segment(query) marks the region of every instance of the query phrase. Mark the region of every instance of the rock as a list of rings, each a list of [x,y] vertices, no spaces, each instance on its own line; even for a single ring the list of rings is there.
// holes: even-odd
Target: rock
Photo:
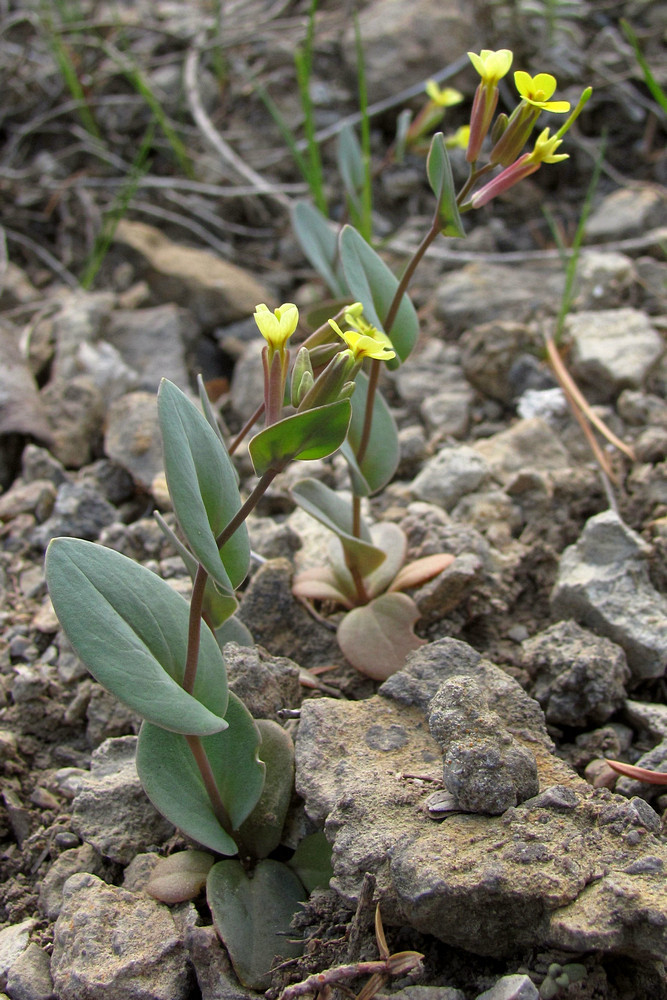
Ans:
[[[111,315],[106,338],[120,353],[125,362],[138,374],[139,385],[131,387],[157,392],[161,378],[167,378],[186,392],[189,387],[189,375],[186,363],[186,352],[193,348],[199,333],[199,327],[189,311],[169,303],[156,307],[132,310],[117,310]]]
[[[350,905],[357,901],[366,871],[375,875],[385,923],[406,923],[451,945],[480,954],[508,956],[531,946],[627,953],[661,961],[667,949],[667,903],[661,866],[667,862],[667,847],[658,839],[660,819],[642,799],[627,801],[603,789],[593,789],[552,753],[539,708],[501,669],[482,661],[465,644],[443,639],[411,654],[405,684],[398,673],[383,685],[382,693],[360,702],[308,698],[302,705],[296,748],[296,786],[311,820],[323,824],[333,847],[334,887]],[[440,777],[443,759],[441,749],[428,730],[422,709],[405,703],[405,694],[422,702],[437,673],[441,682],[448,676],[474,676],[513,737],[534,755],[542,792],[499,816],[451,813],[436,822],[425,805]],[[416,675],[418,670],[432,678],[423,686]],[[401,702],[388,695],[398,690]]]
[[[591,242],[600,242],[645,234],[647,231],[667,223],[667,206],[663,192],[656,187],[650,186],[640,187],[634,186],[630,188],[621,188],[606,196],[591,214],[586,225],[586,239]]]
[[[66,467],[78,469],[99,455],[102,433],[105,406],[102,394],[91,377],[84,374],[78,374],[71,377],[52,379],[41,392],[42,403],[51,429],[53,455]]]
[[[271,293],[253,277],[241,268],[222,260],[209,251],[184,246],[174,243],[153,226],[122,218],[116,229],[114,239],[132,251],[142,260],[147,272],[146,277],[156,297],[163,302],[174,302],[190,310],[201,325],[207,329],[246,317],[253,312],[257,304],[271,300]]]
[[[117,519],[117,510],[100,496],[96,489],[84,484],[65,482],[58,489],[52,515],[34,530],[32,537],[33,543],[44,548],[52,538],[59,536],[75,537],[91,540],[97,539],[103,527],[110,524]]]
[[[57,487],[67,480],[68,476],[62,464],[48,450],[29,443],[25,448],[22,455],[22,478],[27,484],[36,480],[47,480]]]
[[[121,864],[128,864],[138,852],[161,843],[173,833],[173,826],[157,812],[146,797],[136,772],[135,759],[137,738],[132,735],[107,740],[92,753],[90,773],[73,800],[72,827],[79,836],[98,851],[102,856]]]
[[[657,785],[622,776],[617,779],[615,788],[617,792],[630,798],[640,795],[642,799],[653,800],[664,792],[664,786]],[[667,738],[665,738],[650,750],[639,757],[635,762],[636,766],[663,773],[667,773]]]
[[[226,952],[212,926],[198,926],[188,928],[185,934],[185,944],[197,978],[197,982],[201,993],[201,1000],[255,1000],[257,994],[239,985]]]
[[[293,658],[300,666],[307,668],[324,664],[342,662],[342,656],[333,633],[317,625],[301,605],[296,602],[291,593],[292,567],[288,559],[272,559],[261,566],[251,579],[245,592],[238,614],[239,619],[250,629],[256,642],[264,647],[273,655]]]
[[[364,55],[364,69],[371,101],[391,96],[437,72],[457,59],[475,43],[469,19],[464,16],[457,0],[418,0],[411,2],[404,0],[375,0],[359,12],[359,29]],[[342,50],[353,79],[357,77],[357,65],[354,58],[355,37],[351,28],[345,38]],[[387,51],[392,53],[391,66],[387,62]]]
[[[571,313],[565,320],[565,334],[572,344],[572,373],[590,387],[598,401],[612,400],[625,388],[640,389],[651,369],[658,361],[664,350],[662,339],[646,314],[628,307],[620,309]]]
[[[430,503],[414,502],[408,505],[406,513],[399,524],[408,539],[409,558],[416,559],[443,552],[458,556],[464,553],[472,553],[479,557],[485,569],[492,570],[494,562],[492,551],[486,539],[475,529],[465,524],[455,521],[440,507]]]
[[[624,703],[624,714],[627,720],[638,732],[647,734],[652,739],[662,740],[667,737],[667,706],[660,703],[645,703],[627,699]]]
[[[296,707],[300,703],[301,695],[298,665],[286,657],[272,656],[260,646],[245,647],[232,642],[225,644],[224,657],[227,670],[229,689],[241,699],[255,719],[277,719],[279,709]]]
[[[457,386],[442,390],[433,395],[426,398],[420,408],[420,414],[428,432],[440,440],[448,437],[461,438],[465,437],[469,429],[471,409],[474,398],[474,393],[462,379]]]
[[[427,622],[437,621],[449,613],[468,597],[471,592],[478,586],[483,577],[483,565],[481,560],[475,553],[465,552],[457,556],[453,563],[435,577],[420,587],[413,595],[421,619]]]
[[[571,618],[612,640],[624,649],[634,680],[663,676],[667,663],[667,599],[654,589],[650,581],[647,560],[648,548],[645,542],[612,511],[606,511],[588,520],[577,542],[562,553],[557,580],[551,596],[551,606],[554,614],[562,618]]]
[[[442,447],[435,456],[426,462],[423,468],[412,483],[411,492],[416,499],[438,504],[448,511],[452,510],[462,497],[477,490],[487,479],[489,474],[489,466],[484,457],[467,445]]]
[[[443,774],[445,786],[461,808],[469,812],[497,815],[537,794],[539,787],[535,758],[528,749],[517,742],[503,725],[497,713],[490,709],[482,687],[473,677],[451,677],[442,684],[428,708],[429,730],[444,752]]]
[[[22,513],[33,513],[38,522],[44,521],[51,513],[55,502],[56,492],[54,485],[48,480],[41,480],[37,479],[26,483],[17,479],[7,492],[0,497],[0,520],[7,521]]]
[[[6,989],[11,1000],[53,1000],[53,984],[50,971],[50,959],[47,953],[35,943],[31,942],[26,949],[12,966],[8,975]]]
[[[29,918],[17,924],[11,924],[0,930],[0,990],[6,988],[8,974],[11,968],[28,946],[31,932],[37,926],[37,920]]]
[[[539,416],[518,421],[506,430],[475,443],[474,450],[484,458],[493,476],[503,484],[508,484],[529,465],[531,470],[548,471],[566,468],[569,464],[569,458],[566,451],[555,432],[545,420]]]
[[[56,919],[62,906],[63,887],[72,874],[83,872],[103,877],[106,866],[99,854],[88,844],[84,844],[78,847],[63,851],[50,866],[39,887],[39,910],[47,919],[52,921]]]
[[[63,905],[54,929],[54,942],[51,968],[55,990],[61,1000],[186,1000],[190,996],[191,982],[186,951],[169,909],[154,900],[105,883],[91,874],[72,875],[65,885]]]
[[[466,1000],[463,992],[455,988],[449,987],[435,987],[414,985],[406,987],[391,994],[393,1000]]]
[[[530,268],[475,262],[446,274],[437,289],[435,303],[436,315],[447,323],[448,334],[457,334],[475,325],[496,323],[500,320],[523,324],[549,309],[555,313],[562,296],[564,280],[561,264]]]
[[[80,358],[82,345],[90,345],[103,338],[106,325],[115,303],[114,294],[106,292],[70,291],[64,295],[60,303],[60,308],[52,320],[52,336],[55,341],[55,356],[51,375],[52,380],[65,383],[83,373],[83,369]]]
[[[627,297],[636,279],[635,269],[632,260],[623,254],[608,250],[603,252],[584,249],[577,264],[577,272],[576,295],[572,307],[577,311],[595,309],[601,305],[607,309],[620,306]]]
[[[524,666],[535,680],[534,696],[545,711],[547,723],[578,727],[605,722],[623,703],[625,698],[624,686],[630,675],[625,654],[621,648],[608,639],[600,637],[570,621],[555,624],[523,643]]]
[[[520,974],[515,974],[502,977],[493,987],[478,996],[476,1000],[539,1000],[539,991],[528,975]]]
[[[127,470],[141,487],[149,489],[155,477],[163,471],[162,441],[157,416],[157,406],[155,394],[143,392],[134,392],[125,395],[113,403],[108,412],[104,446],[105,454]]]
[[[482,393],[505,404],[509,404],[516,398],[517,382],[513,375],[518,358],[530,350],[537,351],[538,345],[534,336],[526,325],[507,320],[495,320],[466,330],[460,339],[463,369],[469,382]]]
[[[402,366],[387,376],[394,384],[403,403],[410,407],[411,411],[417,414],[425,401],[443,391],[457,389],[465,381],[462,367],[460,350],[457,345],[447,344],[435,339],[430,339],[410,357],[410,364]]]
[[[235,365],[231,383],[230,402],[233,410],[241,419],[245,423],[253,414],[264,398],[264,380],[261,355],[265,342],[255,326],[256,339],[250,342]]]

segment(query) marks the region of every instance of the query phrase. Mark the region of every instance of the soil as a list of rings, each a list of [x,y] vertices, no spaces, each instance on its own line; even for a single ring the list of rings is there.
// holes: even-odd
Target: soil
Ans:
[[[133,272],[122,246],[101,244],[98,235],[126,195],[126,217],[150,223],[178,243],[205,248],[258,277],[279,301],[307,303],[319,286],[291,233],[285,201],[307,193],[277,126],[258,94],[257,83],[269,90],[291,128],[303,133],[292,55],[305,36],[309,2],[223,4],[224,33],[215,45],[215,3],[139,4],[117,9],[85,1],[77,5],[5,4],[0,15],[0,72],[6,97],[0,141],[0,188],[8,258],[38,293],[37,299],[8,287],[0,304],[5,319],[31,337],[64,288],[74,288],[97,252],[101,255],[93,291],[131,292]],[[423,322],[423,345],[433,338],[455,344],[457,337],[438,317],[433,295],[443,275],[471,260],[482,262],[519,254],[519,269],[557,248],[542,209],[547,206],[564,241],[572,238],[604,135],[602,170],[593,204],[617,189],[660,191],[667,178],[664,115],[652,99],[618,23],[622,14],[633,23],[656,74],[665,83],[660,41],[666,29],[655,4],[605,2],[566,6],[483,3],[465,6],[476,48],[512,47],[517,65],[562,76],[570,93],[592,81],[596,94],[568,146],[570,160],[542,171],[505,200],[466,220],[469,236],[459,252],[433,253],[419,272],[412,291]],[[0,928],[35,918],[31,940],[50,950],[54,925],[38,909],[39,886],[56,856],[81,842],[70,828],[71,802],[57,791],[52,775],[62,767],[88,767],[92,748],[90,698],[99,699],[104,738],[136,731],[135,719],[122,715],[87,678],[67,685],[35,665],[59,662],[58,630],[35,622],[44,604],[43,551],[29,541],[36,522],[33,513],[17,513],[0,524],[0,759],[4,772],[0,813]],[[531,689],[516,636],[533,636],[552,621],[549,600],[563,549],[576,541],[587,519],[608,505],[596,465],[580,446],[580,464],[555,490],[552,508],[521,537],[524,554],[503,573],[482,581],[452,612],[417,630],[428,640],[448,635],[465,640]],[[419,156],[379,169],[393,143],[399,111],[419,104],[413,99],[394,103],[372,118],[372,154],[377,169],[375,206],[377,233],[415,245],[429,217],[431,197]],[[426,955],[421,985],[454,985],[469,999],[523,967],[539,983],[556,955],[534,951],[511,962],[482,959],[394,926],[386,930],[391,950],[417,949]],[[654,528],[667,514],[663,482],[665,453],[658,451],[636,464],[615,454],[613,492],[622,518],[651,545],[650,567],[653,586],[667,596],[666,536]],[[363,931],[360,955],[375,957],[371,910],[353,915],[331,891],[314,896],[301,919],[307,938],[305,958],[276,977],[275,987],[348,960],[351,930]],[[316,23],[314,82],[317,128],[327,129],[357,110],[356,82],[341,53],[351,22],[351,5],[322,1]],[[629,959],[590,957],[588,977],[566,995],[596,1000],[665,995],[660,973]],[[209,41],[200,52],[199,82],[214,126],[247,167],[280,188],[282,201],[258,191],[256,183],[215,154],[194,118],[178,74],[201,40],[193,25],[198,19]],[[225,396],[244,345],[235,332],[207,329],[190,352],[190,375],[203,371],[232,430],[241,423]],[[470,439],[488,436],[515,422],[515,409],[476,392]],[[121,65],[128,54],[163,101],[183,148],[168,135]],[[19,477],[24,449],[40,437],[21,433],[3,437],[3,487],[8,493]],[[366,697],[376,686],[341,662],[324,678],[329,688],[348,698]],[[336,219],[344,216],[334,142],[322,143],[325,184]],[[134,483],[118,507],[127,525],[147,517],[151,501],[144,487]],[[373,502],[375,515],[398,520],[407,503],[404,481]],[[664,703],[666,682],[661,677],[634,687],[632,699]],[[150,126],[146,175],[137,190],[124,190]],[[63,79],[63,61],[74,69],[89,111],[77,111]],[[286,494],[276,493],[261,510],[280,523],[292,507]],[[40,389],[53,377],[51,345],[45,343],[43,359],[32,367]],[[664,399],[667,382],[660,369],[643,388]],[[553,730],[566,756],[580,732]],[[664,300],[651,309],[656,328],[665,333]],[[464,122],[466,111],[454,108],[446,124],[453,129]],[[455,81],[466,91],[468,109],[473,83],[469,72]],[[106,878],[120,883],[122,869],[109,863]],[[661,258],[635,237],[639,254]],[[621,427],[633,439],[646,428]],[[100,443],[93,444],[92,459],[104,458]],[[621,232],[608,251],[626,238]]]

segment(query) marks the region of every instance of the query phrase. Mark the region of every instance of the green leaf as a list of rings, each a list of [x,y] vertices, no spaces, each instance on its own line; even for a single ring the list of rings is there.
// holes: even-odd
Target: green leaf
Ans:
[[[280,845],[284,825],[294,788],[295,751],[291,737],[278,723],[271,720],[255,720],[262,740],[259,750],[259,756],[266,766],[266,775],[263,791],[257,804],[242,825],[239,832],[244,846],[254,858],[265,858]]]
[[[352,506],[338,494],[317,480],[308,477],[295,483],[291,490],[293,498],[300,507],[336,534],[345,550],[354,561],[362,575],[369,573],[384,561],[385,553],[373,545],[370,531],[362,518],[361,525],[361,538],[352,535]]]
[[[241,506],[235,470],[219,438],[206,419],[184,393],[168,380],[162,380],[158,396],[158,414],[163,440],[166,478],[174,509],[184,534],[195,556],[221,588],[231,596],[246,576],[249,564],[249,546],[246,525],[241,525],[220,552],[215,540]]]
[[[351,414],[350,399],[344,399],[289,416],[268,427],[253,437],[249,443],[249,450],[256,474],[260,476],[271,469],[281,469],[292,460],[308,461],[323,458],[335,452],[345,440]]]
[[[237,845],[217,820],[193,755],[184,736],[166,731],[144,722],[140,731],[137,750],[137,771],[147,795],[155,807],[180,830],[198,843],[221,854],[232,855],[237,853]],[[222,801],[229,815],[234,829],[238,829],[258,802],[264,785],[265,766],[258,758],[260,735],[249,712],[234,694],[230,693],[226,720],[230,727],[223,732],[201,738],[201,742],[210,763]]]
[[[349,292],[341,267],[338,248],[338,232],[319,210],[306,202],[297,202],[292,213],[292,226],[307,259],[324,280],[333,296],[347,299]]]
[[[358,496],[366,496],[374,494],[386,486],[395,474],[400,458],[400,449],[396,423],[382,395],[376,390],[374,398],[371,432],[367,448],[360,467],[357,463],[356,456],[362,436],[368,390],[368,376],[360,370],[355,379],[355,390],[352,397],[352,416],[346,440],[341,450],[351,468],[354,492]]]
[[[343,269],[352,297],[363,303],[365,319],[384,331],[384,322],[399,284],[398,280],[379,256],[352,226],[344,226],[340,238],[340,252]],[[408,357],[415,345],[419,331],[419,323],[416,311],[408,295],[404,294],[394,322],[390,331],[386,331],[398,358],[386,363],[389,368],[395,368]]]
[[[362,150],[353,128],[348,123],[340,129],[337,146],[337,158],[339,171],[349,203],[354,212],[360,217],[363,211],[362,196],[365,178],[365,171]]]
[[[446,147],[443,133],[439,132],[433,136],[427,159],[427,174],[430,185],[437,199],[437,213],[441,222],[441,231],[444,236],[455,237],[465,237],[465,231],[460,217],[456,200],[456,191],[448,152]]]
[[[251,647],[255,645],[253,637],[250,631],[244,623],[239,620],[236,616],[232,615],[219,627],[214,630],[214,633],[219,646],[223,651],[226,644],[233,641],[239,645]]]
[[[264,991],[271,985],[270,971],[280,960],[297,957],[302,953],[302,943],[294,940],[294,932],[290,927],[292,919],[306,895],[303,885],[291,869],[278,861],[260,860],[249,877],[239,861],[227,860],[218,863],[210,870],[207,882],[207,898],[215,926],[227,949],[236,975],[244,986]]]
[[[144,890],[151,896],[168,904],[173,904],[193,899],[200,893],[205,886],[208,874],[215,861],[214,855],[198,850],[188,849],[159,859],[152,871]]]
[[[367,605],[355,609],[347,613],[339,625],[337,636],[339,645],[347,660],[359,671],[376,680],[383,680],[404,667],[406,655],[426,643],[415,635],[413,627],[419,616],[417,606],[411,598],[401,593],[390,593],[376,598]]]
[[[316,889],[328,889],[333,873],[331,857],[332,848],[322,830],[303,838],[299,843],[293,856],[288,863],[298,876],[309,894]]]
[[[238,600],[227,592],[222,592],[213,579],[209,576],[206,582],[203,599],[203,611],[205,619],[209,625],[215,632],[217,638],[217,631],[234,613],[238,606]],[[173,531],[159,512],[155,511],[154,516],[163,533],[173,546],[181,557],[192,580],[194,580],[199,564],[197,560]]]
[[[193,695],[186,693],[181,686],[186,658],[189,604],[154,573],[115,551],[80,539],[58,538],[51,541],[46,554],[46,576],[54,609],[74,649],[96,679],[122,702],[154,724],[176,732],[202,735],[214,733],[226,728],[227,688],[224,662],[215,638],[205,624],[202,628],[197,673]]]

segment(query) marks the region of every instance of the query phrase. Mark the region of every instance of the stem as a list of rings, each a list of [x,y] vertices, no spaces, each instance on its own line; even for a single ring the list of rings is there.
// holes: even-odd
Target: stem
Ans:
[[[200,738],[192,735],[186,735],[185,738],[195,759],[217,820],[228,835],[234,839],[230,817],[222,801],[214,774]]]
[[[219,550],[223,547],[255,507],[274,479],[284,468],[284,464],[277,468],[267,470],[259,480],[246,500],[231,520],[215,540]]]
[[[354,583],[358,599],[360,605],[367,605],[370,601],[370,597],[365,587],[362,576],[358,568],[350,557],[345,552],[345,561]],[[360,498],[355,496],[352,500],[360,504]],[[360,537],[358,535],[354,537]]]
[[[433,220],[431,227],[424,237],[407,266],[400,280],[388,312],[384,320],[384,327],[388,335],[389,334],[397,315],[400,304],[417,267],[429,246],[440,232],[440,221],[437,214]]]
[[[193,693],[198,664],[202,613],[204,593],[208,577],[208,573],[203,566],[199,564],[194,580],[190,606],[188,631],[187,652],[182,687],[189,694]]]
[[[459,208],[463,205],[465,198],[470,191],[480,178],[493,169],[493,164],[488,164],[477,170],[472,166],[467,180],[461,190],[457,195],[456,202]]]
[[[228,448],[228,453],[229,455],[233,454],[246,435],[263,414],[265,408],[265,404],[263,401],[256,409],[252,415],[243,426]]]

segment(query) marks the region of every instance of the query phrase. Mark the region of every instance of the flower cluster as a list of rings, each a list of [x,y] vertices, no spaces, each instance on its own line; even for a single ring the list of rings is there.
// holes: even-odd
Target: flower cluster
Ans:
[[[524,148],[542,111],[558,114],[566,114],[571,110],[569,101],[552,99],[557,87],[556,78],[549,73],[538,73],[534,77],[523,71],[514,72],[514,83],[520,100],[510,115],[502,113],[493,121],[499,97],[499,82],[510,70],[514,54],[505,48],[497,51],[483,50],[479,53],[468,52],[470,60],[481,78],[474,97],[466,157],[471,166],[471,178],[467,191],[486,173],[494,167],[504,168],[460,206],[463,211],[485,205],[493,198],[537,170],[544,163],[555,163],[567,158],[567,154],[557,152],[563,136],[576,119],[592,94],[592,88],[585,89],[576,106],[560,129],[551,137],[549,127],[541,131],[531,152],[524,152]],[[477,163],[485,140],[490,135],[491,147],[487,165],[478,168]]]

